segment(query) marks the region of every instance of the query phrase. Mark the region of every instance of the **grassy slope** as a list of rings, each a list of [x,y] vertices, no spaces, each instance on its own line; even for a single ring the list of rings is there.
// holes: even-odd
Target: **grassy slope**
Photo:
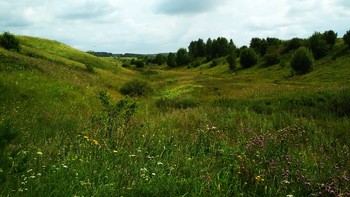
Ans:
[[[141,72],[131,71],[116,66],[114,62],[92,56],[55,41],[29,37],[19,37],[22,47],[20,54],[0,49],[0,132],[18,134],[8,145],[3,153],[0,145],[0,155],[3,159],[0,164],[0,195],[14,194],[35,196],[92,195],[105,196],[118,194],[128,196],[153,195],[157,196],[167,194],[171,196],[189,195],[214,196],[260,195],[271,196],[284,196],[288,194],[299,196],[321,192],[325,195],[330,193],[324,185],[328,186],[337,193],[349,192],[349,183],[343,180],[348,177],[349,135],[350,124],[349,117],[339,115],[333,109],[334,99],[341,95],[339,90],[348,87],[350,72],[350,53],[339,41],[330,55],[315,63],[314,71],[305,75],[290,77],[290,66],[282,68],[278,65],[265,68],[258,66],[232,73],[224,63],[209,69],[209,64],[194,68],[159,69],[155,67]],[[117,90],[123,83],[134,78],[142,78],[150,82],[155,90],[149,97],[136,98],[139,108],[134,118],[126,125],[116,118],[117,128],[111,135],[106,137],[102,126],[111,122],[102,120],[102,125],[91,124],[91,117],[100,114],[102,107],[98,100],[98,91],[105,90],[110,93],[114,102],[122,97]],[[85,65],[95,66],[95,73],[87,73]],[[0,137],[10,140],[11,136]],[[287,170],[291,173],[286,177]],[[271,162],[277,163],[271,167]]]

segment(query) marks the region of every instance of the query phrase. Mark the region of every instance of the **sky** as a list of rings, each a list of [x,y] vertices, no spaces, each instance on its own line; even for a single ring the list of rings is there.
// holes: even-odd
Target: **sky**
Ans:
[[[201,38],[205,41],[209,38],[225,37],[233,40],[237,46],[249,45],[251,38],[256,37],[262,38],[275,37],[286,40],[295,37],[306,38],[312,35],[315,31],[321,32],[332,30],[338,33],[338,37],[342,37],[350,28],[350,0],[204,0],[0,0],[0,32],[8,31],[17,35],[26,35],[50,39],[59,41],[81,50],[103,51],[115,53],[140,53],[144,54],[174,52],[181,47],[187,48],[190,42]]]

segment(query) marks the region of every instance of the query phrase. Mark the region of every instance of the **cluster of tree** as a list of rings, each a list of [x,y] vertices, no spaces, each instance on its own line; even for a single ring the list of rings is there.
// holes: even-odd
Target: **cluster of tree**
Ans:
[[[12,50],[19,51],[20,49],[20,44],[18,39],[12,34],[8,32],[6,32],[1,35],[0,36],[0,46],[8,50]]]
[[[240,65],[244,68],[248,68],[255,65],[260,61],[267,66],[278,64],[280,63],[283,56],[292,57],[291,64],[304,64],[306,68],[299,69],[299,66],[292,66],[296,73],[300,74],[308,72],[312,69],[312,64],[308,63],[326,56],[336,43],[337,35],[333,30],[329,30],[322,33],[316,32],[310,37],[306,39],[296,38],[289,40],[281,40],[277,38],[252,38],[249,47],[243,46],[238,49],[235,45],[232,40],[228,41],[228,39],[222,37],[212,40],[210,37],[205,43],[202,38],[191,42],[188,47],[188,52],[186,48],[181,48],[175,53],[171,53],[167,56],[166,61],[169,67],[173,67],[187,65],[198,66],[202,63],[198,60],[212,61],[211,66],[215,66],[215,59],[225,57],[230,69],[235,70],[237,57],[239,57]],[[350,30],[343,37],[344,42],[350,46]]]

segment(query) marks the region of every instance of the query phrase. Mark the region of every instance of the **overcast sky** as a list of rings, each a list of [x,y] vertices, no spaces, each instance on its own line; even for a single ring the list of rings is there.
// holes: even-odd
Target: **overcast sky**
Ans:
[[[130,52],[139,53],[153,53],[175,51],[181,47],[187,47],[192,40],[214,38],[221,36],[232,39],[237,46],[248,45],[252,37],[277,37],[283,39],[290,39],[294,37],[308,38],[315,31],[322,32],[328,30],[333,30],[338,33],[338,37],[342,37],[345,32],[350,29],[350,0],[0,0],[0,32],[9,31],[14,34],[36,36],[56,40],[85,51],[89,50],[122,53]]]

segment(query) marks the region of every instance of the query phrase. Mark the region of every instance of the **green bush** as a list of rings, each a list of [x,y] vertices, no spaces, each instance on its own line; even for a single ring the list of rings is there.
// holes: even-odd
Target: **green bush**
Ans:
[[[346,45],[347,44],[350,48],[350,30],[348,31],[344,34],[343,39]]]
[[[229,65],[230,70],[235,70],[236,68],[236,55],[235,53],[231,53],[227,58],[227,61]]]
[[[94,73],[95,72],[95,68],[91,65],[89,64],[84,65],[86,66],[86,70],[90,73]]]
[[[329,50],[326,40],[323,39],[322,34],[315,32],[309,39],[309,46],[312,52],[315,59],[319,59],[326,56]]]
[[[8,32],[4,32],[2,36],[0,36],[0,45],[6,49],[9,50],[13,50],[18,51],[20,50],[20,46],[19,42],[16,37],[12,34]]]
[[[268,53],[264,56],[265,61],[265,65],[269,66],[277,64],[279,64],[281,59],[281,55],[276,51]]]
[[[143,61],[138,60],[134,62],[136,63],[135,64],[137,68],[144,68],[145,65]]]
[[[308,72],[312,70],[313,61],[314,61],[312,53],[308,49],[304,47],[300,47],[300,48],[296,50],[292,57],[291,64],[292,69],[298,74],[303,74]]]
[[[254,66],[258,61],[258,57],[256,53],[253,49],[249,48],[245,48],[247,49],[243,49],[240,54],[240,63],[244,68],[248,68]]]
[[[133,96],[131,97],[137,96],[141,96],[149,94],[152,92],[152,89],[149,84],[145,81],[140,80],[136,79],[131,81],[130,81],[124,84],[124,85],[120,90],[120,92],[124,95]]]

